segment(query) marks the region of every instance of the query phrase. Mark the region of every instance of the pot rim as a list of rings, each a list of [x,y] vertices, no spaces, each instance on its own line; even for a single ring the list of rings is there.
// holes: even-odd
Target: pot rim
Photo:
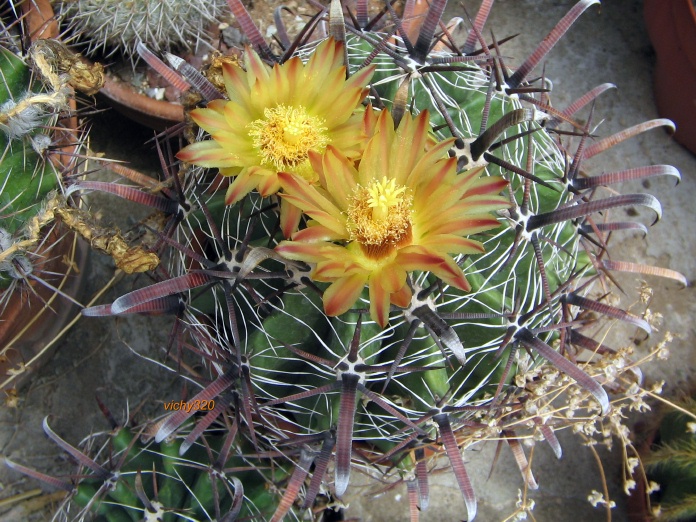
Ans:
[[[107,71],[105,78],[105,83],[99,93],[102,97],[107,99],[115,108],[136,122],[157,130],[160,130],[184,121],[184,110],[182,104],[154,99],[138,92],[125,82],[120,81]],[[60,39],[59,23],[49,0],[32,0],[21,3],[22,9],[32,41],[39,39]],[[88,63],[92,61],[83,57]]]

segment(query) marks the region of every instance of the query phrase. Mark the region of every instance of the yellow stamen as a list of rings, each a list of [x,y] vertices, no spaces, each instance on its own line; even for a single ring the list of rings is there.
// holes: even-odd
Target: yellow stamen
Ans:
[[[285,170],[294,171],[306,161],[310,150],[320,153],[324,151],[329,141],[326,131],[325,120],[308,114],[305,108],[301,106],[289,107],[281,104],[275,107],[264,109],[264,118],[258,119],[248,124],[248,134],[252,139],[253,145],[259,152],[265,164],[280,171]]]
[[[407,190],[405,186],[395,189],[395,179],[387,180],[385,175],[380,182],[374,181],[368,189],[370,196],[368,200],[368,204],[372,209],[372,220],[380,222],[386,220],[391,206],[398,206],[401,200],[400,196]]]
[[[375,259],[382,258],[388,255],[397,247],[408,243],[411,238],[411,229],[412,197],[405,186],[397,186],[394,179],[388,179],[384,176],[381,181],[375,180],[367,187],[357,186],[352,199],[347,210],[347,225],[350,232],[350,239],[359,243],[366,255]]]

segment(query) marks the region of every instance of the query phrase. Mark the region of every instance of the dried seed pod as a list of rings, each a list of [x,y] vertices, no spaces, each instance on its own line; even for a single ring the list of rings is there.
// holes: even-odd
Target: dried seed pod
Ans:
[[[72,51],[62,41],[51,39],[43,39],[35,41],[29,50],[29,56],[47,82],[51,84],[54,89],[59,89],[66,83],[77,90],[88,95],[96,94],[103,86],[105,80],[103,66],[98,63],[91,64],[81,59],[80,55]]]

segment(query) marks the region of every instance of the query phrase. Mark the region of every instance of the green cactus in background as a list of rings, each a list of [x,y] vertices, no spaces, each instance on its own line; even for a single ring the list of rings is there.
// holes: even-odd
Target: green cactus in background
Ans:
[[[131,60],[137,60],[136,45],[141,41],[159,50],[190,50],[206,44],[206,32],[211,25],[220,19],[225,7],[224,0],[213,0],[205,3],[176,0],[132,0],[126,1],[65,0],[58,2],[61,18],[68,29],[75,33],[78,43],[85,43],[88,55],[93,56],[97,53],[108,56],[116,53]]]
[[[75,107],[74,88],[93,95],[103,80],[100,66],[87,67],[59,41],[47,39],[39,40],[31,45],[24,57],[10,50],[18,51],[7,29],[7,39],[0,48],[0,146],[3,152],[0,167],[0,369],[3,376],[1,388],[13,394],[33,364],[41,358],[42,348],[52,344],[51,336],[63,328],[58,317],[67,316],[78,289],[80,264],[85,260],[86,250],[79,245],[64,216],[75,211],[77,199],[67,195],[68,187],[84,166],[84,142],[87,133],[78,128]],[[56,302],[69,302],[57,314]],[[55,314],[54,320],[41,320],[50,314]]]
[[[653,496],[653,503],[659,505],[657,520],[664,521],[681,521],[692,520],[696,513],[696,438],[694,434],[694,421],[696,417],[696,401],[690,397],[676,402],[678,410],[669,411],[663,418],[658,429],[658,439],[643,460],[648,481],[653,481],[660,486]]]
[[[31,252],[41,241],[40,228],[52,219],[45,216],[50,199],[60,188],[60,174],[49,156],[54,139],[48,129],[55,124],[58,114],[68,108],[68,97],[65,91],[41,92],[39,83],[31,81],[31,71],[22,59],[3,47],[0,51],[0,67],[3,79],[0,89],[0,124],[3,131],[0,135],[3,157],[0,175],[1,187],[0,197],[3,218],[0,233],[2,260],[0,264],[0,287],[4,290],[21,285],[32,272],[32,266],[37,260],[32,258]],[[12,293],[5,291],[3,300]]]
[[[658,200],[646,194],[613,195],[598,189],[624,181],[679,173],[670,166],[637,167],[590,177],[582,171],[582,162],[626,137],[669,122],[659,120],[634,127],[625,134],[589,144],[590,126],[576,123],[573,115],[605,90],[595,89],[563,111],[550,106],[545,83],[527,81],[530,73],[573,22],[596,0],[581,0],[516,71],[507,70],[495,43],[480,37],[490,3],[484,4],[467,41],[459,48],[437,33],[446,0],[432,1],[420,29],[386,9],[370,20],[363,0],[350,24],[336,1],[330,6],[330,38],[307,42],[313,21],[296,42],[283,42],[283,57],[266,43],[239,1],[229,1],[251,43],[242,65],[223,65],[226,92],[220,92],[200,73],[172,55],[169,62],[203,97],[208,106],[190,112],[202,131],[175,159],[159,149],[166,185],[157,194],[140,178],[141,187],[82,180],[73,190],[100,190],[151,206],[166,216],[153,247],[169,264],[155,272],[158,281],[107,304],[84,309],[86,317],[165,312],[175,317],[170,354],[177,371],[202,361],[207,373],[191,373],[202,389],[186,403],[216,401],[213,410],[195,416],[195,407],[177,411],[156,426],[152,450],[162,470],[165,441],[185,436],[175,452],[189,463],[199,462],[202,445],[212,438],[253,467],[261,454],[281,474],[265,481],[264,501],[249,493],[258,479],[235,471],[226,500],[215,500],[220,513],[235,511],[242,486],[249,515],[273,505],[273,522],[313,507],[320,492],[338,502],[349,487],[351,468],[407,485],[412,520],[429,505],[428,473],[433,457],[448,455],[471,521],[476,515],[476,499],[460,450],[477,442],[501,437],[511,446],[527,487],[537,487],[518,438],[544,438],[560,458],[561,449],[553,431],[574,421],[554,414],[556,393],[572,388],[574,406],[591,419],[611,414],[605,374],[628,371],[625,356],[584,334],[593,314],[621,320],[651,332],[647,320],[601,301],[593,292],[611,270],[658,274],[684,281],[680,274],[607,258],[607,232],[646,228],[639,223],[613,222],[597,216],[619,206],[646,206],[661,215]],[[146,505],[131,498],[127,503],[110,496],[138,517]],[[98,493],[99,508],[111,512]]]
[[[180,456],[181,445],[188,442],[187,429],[180,430],[177,435],[159,443],[152,441],[152,426],[127,427],[114,425],[110,431],[92,435],[86,441],[91,457],[61,439],[50,427],[46,418],[43,425],[46,435],[79,463],[79,471],[71,479],[49,477],[7,460],[10,467],[44,481],[69,493],[62,515],[74,519],[92,518],[113,522],[147,520],[173,521],[180,520],[232,520],[252,518],[269,519],[277,505],[274,490],[288,479],[292,466],[292,460],[285,464],[260,455],[239,453],[239,446],[231,444],[234,436],[222,430],[206,432],[195,444],[189,446],[186,457]],[[325,508],[319,501],[315,508],[319,514]],[[187,423],[189,429],[194,423]]]

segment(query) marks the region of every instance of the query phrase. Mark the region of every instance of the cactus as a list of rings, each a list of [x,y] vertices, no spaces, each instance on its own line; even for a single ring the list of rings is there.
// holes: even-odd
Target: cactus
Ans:
[[[6,461],[10,467],[67,492],[66,501],[61,512],[63,517],[73,519],[98,517],[109,522],[148,520],[174,521],[212,519],[230,521],[241,518],[268,518],[275,508],[274,485],[287,479],[291,463],[269,465],[269,458],[239,454],[232,444],[234,434],[210,430],[189,448],[185,457],[180,456],[180,448],[185,442],[186,429],[181,430],[176,436],[158,443],[152,440],[152,426],[119,426],[110,413],[102,406],[112,424],[110,431],[91,435],[83,442],[88,449],[84,452],[61,439],[51,428],[45,418],[43,425],[46,435],[78,462],[79,470],[70,479],[49,477],[11,461]],[[316,508],[318,513],[325,509],[320,501]],[[187,429],[191,429],[193,423],[187,423]]]
[[[99,53],[108,56],[117,52],[131,60],[137,60],[135,52],[137,43],[141,41],[160,50],[184,50],[197,49],[205,39],[205,33],[209,25],[218,20],[224,8],[225,1],[217,0],[203,3],[192,1],[168,0],[135,0],[125,1],[65,0],[60,3],[60,16],[66,23],[69,30],[74,32],[87,47],[86,54],[93,55]]]
[[[46,202],[59,187],[60,180],[48,155],[54,139],[46,133],[48,128],[55,123],[57,115],[68,108],[66,92],[57,91],[42,93],[37,90],[38,86],[30,81],[31,71],[24,61],[3,47],[0,55],[3,80],[0,91],[0,124],[3,132],[0,136],[4,152],[2,166],[2,206],[3,224],[0,232],[3,256],[0,274],[0,287],[4,289],[20,285],[32,271],[29,248],[37,246],[41,239],[39,232],[45,221]]]
[[[676,402],[676,409],[665,414],[661,421],[657,432],[658,438],[650,452],[642,457],[647,480],[659,485],[653,501],[658,507],[654,510],[659,521],[680,521],[691,520],[696,514],[696,441],[694,435],[694,421],[696,417],[696,401],[692,398],[686,398]]]
[[[74,190],[100,190],[149,205],[163,214],[165,224],[152,247],[170,262],[155,272],[159,282],[82,312],[91,317],[168,312],[175,317],[170,354],[178,372],[202,360],[208,372],[191,374],[201,389],[188,403],[216,400],[216,408],[197,416],[191,408],[167,416],[155,430],[155,445],[185,433],[179,454],[187,457],[211,433],[226,429],[237,455],[267,455],[282,468],[292,462],[279,484],[272,521],[312,506],[321,490],[340,499],[349,487],[351,468],[406,484],[413,520],[429,503],[427,474],[432,457],[448,456],[471,519],[476,515],[476,499],[460,450],[484,439],[503,438],[512,449],[527,487],[537,487],[518,438],[543,438],[561,455],[553,430],[575,422],[553,416],[555,395],[571,389],[572,413],[582,409],[586,420],[613,414],[605,385],[620,393],[621,387],[605,377],[628,369],[624,355],[585,334],[595,315],[620,320],[650,332],[648,320],[608,304],[595,294],[597,285],[610,283],[610,271],[656,274],[685,282],[680,273],[607,258],[607,233],[642,228],[643,224],[608,221],[608,210],[642,205],[661,215],[658,200],[647,194],[610,195],[599,188],[645,177],[680,174],[670,166],[639,167],[593,176],[583,173],[583,161],[628,137],[669,122],[658,119],[590,144],[591,121],[580,125],[573,116],[606,88],[596,88],[563,111],[550,106],[545,81],[528,82],[529,74],[576,19],[596,1],[580,0],[519,69],[510,72],[497,50],[500,42],[485,42],[480,34],[491,2],[485,3],[463,48],[435,43],[449,38],[435,35],[446,1],[432,1],[420,29],[387,9],[370,21],[366,2],[360,0],[352,23],[345,21],[338,1],[331,4],[328,39],[307,42],[313,23],[279,56],[263,39],[240,2],[229,1],[254,48],[247,49],[243,66],[223,64],[226,92],[220,92],[201,74],[171,55],[170,62],[208,103],[190,114],[201,129],[195,142],[170,157],[166,144],[159,149],[167,188],[156,194],[146,190],[151,183],[131,171],[126,177],[141,186],[80,181]]]

